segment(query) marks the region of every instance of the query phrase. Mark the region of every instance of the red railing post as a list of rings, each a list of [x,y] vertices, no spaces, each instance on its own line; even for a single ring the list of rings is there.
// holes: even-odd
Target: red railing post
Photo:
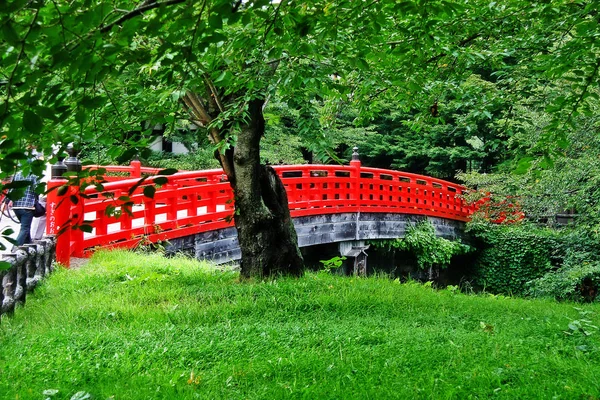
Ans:
[[[132,228],[132,224],[133,204],[128,190],[123,190],[118,198],[129,198],[129,201],[119,201],[121,214],[119,218],[120,226],[120,230],[129,230]]]
[[[82,169],[82,164],[78,158],[79,150],[73,144],[69,144],[66,149],[69,156],[64,162],[68,173],[75,175],[69,179],[75,183],[70,185],[63,201],[69,208],[69,217],[68,226],[65,230],[69,230],[69,257],[74,254],[77,258],[83,256],[84,243],[83,245],[84,233],[80,226],[84,220],[84,200],[80,194],[81,177],[80,173]]]
[[[71,203],[68,196],[68,190],[64,185],[68,182],[65,178],[53,177],[48,183],[46,230],[49,235],[56,235],[56,261],[68,268],[70,265],[71,228],[69,224]]]
[[[361,168],[361,162],[359,158],[358,147],[354,147],[353,150],[352,158],[350,162],[351,170],[350,175],[352,183],[351,198],[357,201],[357,205],[359,206],[360,196],[360,190]]]
[[[215,190],[208,190],[209,202],[207,205],[207,213],[215,213],[217,209],[217,197],[219,192],[215,188]],[[209,188],[211,188],[219,184],[221,180],[220,176],[216,175],[207,179],[207,184]]]
[[[130,177],[135,178],[141,178],[141,163],[139,160],[135,159],[130,162],[131,171],[130,172]]]
[[[81,228],[81,226],[84,222],[84,198],[80,194],[80,189],[79,185],[73,185],[69,187],[69,197],[65,201],[71,205],[71,241],[72,245],[71,254],[76,257],[83,257],[84,253],[84,232]]]

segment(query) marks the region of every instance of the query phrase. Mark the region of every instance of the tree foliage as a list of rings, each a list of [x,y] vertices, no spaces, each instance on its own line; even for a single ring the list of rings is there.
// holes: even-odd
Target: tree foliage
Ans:
[[[421,111],[413,118],[416,124],[428,118],[430,107],[437,102],[441,114],[447,110],[444,98],[454,98],[475,69],[485,80],[494,82],[508,103],[544,85],[545,108],[556,113],[550,127],[558,128],[589,109],[590,100],[598,99],[593,89],[598,82],[597,22],[598,2],[558,1],[549,3],[433,1],[425,5],[420,1],[398,3],[389,1],[367,3],[318,1],[307,3],[257,1],[234,3],[222,0],[194,2],[179,0],[144,2],[133,8],[131,2],[80,1],[70,2],[12,0],[2,4],[2,103],[0,109],[1,131],[24,142],[48,146],[52,143],[88,140],[109,144],[116,138],[141,148],[127,133],[140,128],[140,121],[164,121],[172,126],[186,116],[177,101],[187,89],[202,86],[208,78],[225,95],[244,91],[246,98],[269,96],[275,89],[297,109],[310,110],[312,100],[331,96],[360,105],[362,117],[377,114],[382,106],[392,100],[398,109]],[[243,102],[233,105],[214,124],[243,116]],[[486,116],[495,100],[474,96],[480,102],[471,108]],[[23,148],[6,143],[3,156],[21,157],[14,150]],[[323,135],[309,123],[299,130],[312,137]],[[571,86],[569,91],[556,91],[557,84]],[[475,95],[480,86],[464,95]],[[274,74],[268,66],[278,65]]]

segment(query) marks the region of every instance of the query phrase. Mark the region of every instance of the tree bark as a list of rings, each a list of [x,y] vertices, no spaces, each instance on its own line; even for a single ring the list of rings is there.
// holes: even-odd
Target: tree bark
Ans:
[[[259,156],[260,140],[264,134],[265,124],[262,111],[263,100],[252,100],[249,105],[249,121],[242,128],[233,152],[233,167],[234,177],[231,181],[235,197],[235,223],[238,233],[238,239],[242,254],[241,267],[241,274],[243,278],[283,275],[301,276],[303,272],[303,259],[299,250],[296,232],[290,214],[285,189],[279,177],[271,167],[261,165]]]
[[[260,164],[260,140],[264,134],[265,124],[263,113],[264,99],[254,99],[248,103],[248,116],[238,132],[236,144],[223,152],[215,153],[232,187],[235,199],[234,221],[238,232],[238,239],[242,255],[241,266],[241,274],[243,278],[283,275],[301,276],[303,272],[303,259],[298,247],[297,235],[289,211],[287,196],[283,183],[273,169]],[[210,126],[223,110],[223,101],[207,76],[206,81],[206,95],[202,97],[193,92],[186,93],[182,100],[194,121],[201,126],[207,127],[210,140],[217,145],[226,139],[227,126],[220,129]]]

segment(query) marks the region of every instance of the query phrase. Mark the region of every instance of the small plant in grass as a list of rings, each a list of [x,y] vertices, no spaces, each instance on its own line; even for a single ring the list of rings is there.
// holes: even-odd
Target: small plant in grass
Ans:
[[[594,325],[590,319],[589,319],[593,312],[574,307],[579,312],[580,318],[576,320],[572,320],[568,325],[568,330],[563,332],[570,336],[577,335],[582,335],[586,337],[591,335],[598,331],[598,326]]]
[[[457,285],[448,285],[446,288],[446,290],[453,294],[460,293],[460,287]]]
[[[157,253],[164,254],[169,243],[168,241],[159,240],[155,242],[150,241],[148,237],[144,236],[138,243],[133,250],[141,254],[148,253]]]
[[[568,329],[563,332],[567,335],[578,339],[579,343],[576,347],[577,350],[584,352],[589,352],[597,348],[594,343],[589,341],[589,337],[598,332],[598,326],[594,325],[592,320],[590,318],[594,313],[590,311],[575,307],[579,314],[579,318],[568,323]]]
[[[327,260],[319,260],[322,265],[321,271],[323,272],[330,273],[334,270],[336,270],[342,266],[344,261],[347,260],[345,256],[337,256]]]

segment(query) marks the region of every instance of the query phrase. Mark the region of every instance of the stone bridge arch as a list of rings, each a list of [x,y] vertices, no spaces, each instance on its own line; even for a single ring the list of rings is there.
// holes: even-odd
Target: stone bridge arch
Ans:
[[[420,221],[427,220],[431,222],[438,236],[451,240],[464,237],[464,222],[437,217],[409,214],[356,212],[352,213],[326,214],[293,218],[298,237],[299,247],[306,247],[323,244],[352,242],[376,239],[392,239],[404,237],[407,229]],[[232,227],[213,231],[200,233],[170,240],[166,248],[167,254],[182,253],[195,256],[197,259],[210,261],[220,264],[234,262],[240,259],[241,254],[237,240],[237,231]]]

